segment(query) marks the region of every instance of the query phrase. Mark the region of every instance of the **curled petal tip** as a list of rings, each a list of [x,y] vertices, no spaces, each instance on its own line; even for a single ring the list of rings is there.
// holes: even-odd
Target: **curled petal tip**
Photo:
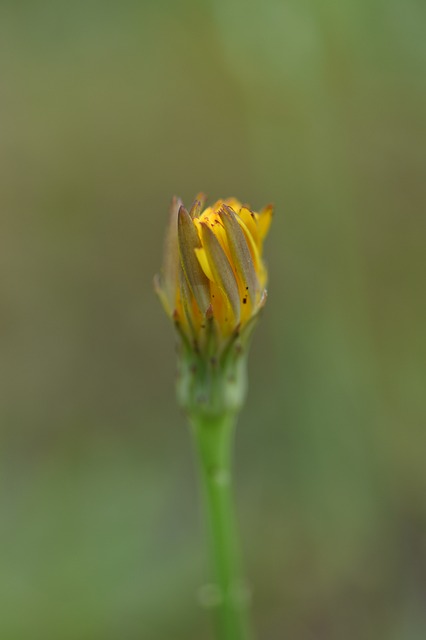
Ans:
[[[190,215],[192,219],[196,218],[200,215],[202,208],[201,202],[199,200],[195,200],[189,212]]]
[[[183,217],[189,216],[188,212],[184,206],[181,202],[178,202],[178,218],[179,222],[181,221]]]
[[[182,200],[177,196],[173,196],[170,206],[169,212],[171,217],[174,218],[177,216],[179,209],[182,205]]]
[[[220,211],[227,213],[229,215],[235,215],[236,213],[233,208],[229,205],[225,203],[223,203],[223,204]]]
[[[205,194],[201,193],[198,193],[193,203],[189,212],[192,219],[197,218],[198,218],[201,213],[203,209],[205,204],[206,198]]]

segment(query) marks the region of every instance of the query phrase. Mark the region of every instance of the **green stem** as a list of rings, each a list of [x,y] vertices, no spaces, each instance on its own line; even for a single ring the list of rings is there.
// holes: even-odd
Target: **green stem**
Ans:
[[[239,546],[237,537],[231,487],[231,464],[235,417],[232,413],[217,417],[192,419],[193,428],[200,464],[202,486],[211,547],[211,558],[216,582],[212,593],[217,609],[218,639],[223,640],[252,640],[249,623],[247,592],[241,580],[241,566]]]

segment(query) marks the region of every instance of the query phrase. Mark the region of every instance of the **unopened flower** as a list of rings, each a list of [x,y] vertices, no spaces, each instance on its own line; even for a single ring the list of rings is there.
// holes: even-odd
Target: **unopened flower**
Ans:
[[[213,338],[216,352],[220,352],[231,336],[241,333],[256,316],[266,300],[266,289],[267,273],[262,257],[263,241],[268,231],[272,215],[272,206],[268,206],[258,213],[254,212],[234,198],[219,200],[213,205],[203,210],[204,197],[199,195],[188,213],[179,199],[175,198],[172,203],[165,247],[162,273],[156,279],[156,289],[167,313],[174,321],[181,334],[196,349],[203,353],[209,348]]]
[[[262,258],[263,242],[269,228],[272,216],[272,206],[268,206],[258,213],[233,198],[219,201],[204,210],[204,195],[199,195],[188,212],[179,199],[173,198],[166,238],[162,271],[155,279],[155,288],[169,317],[174,321],[179,337],[177,393],[179,401],[189,415],[216,416],[226,411],[233,412],[240,410],[245,397],[247,372],[246,361],[249,338],[259,312],[266,300],[267,271]]]
[[[189,420],[199,459],[210,532],[215,583],[213,587],[220,638],[247,640],[251,638],[247,591],[242,579],[230,489],[232,442],[237,414],[244,402],[247,386],[247,354],[252,329],[266,298],[267,273],[263,260],[263,242],[269,228],[272,216],[272,206],[267,206],[258,213],[233,198],[220,200],[204,210],[205,197],[200,194],[188,212],[177,197],[172,202],[166,238],[162,271],[155,279],[155,288],[169,317],[173,320],[179,336],[178,349],[177,397]]]

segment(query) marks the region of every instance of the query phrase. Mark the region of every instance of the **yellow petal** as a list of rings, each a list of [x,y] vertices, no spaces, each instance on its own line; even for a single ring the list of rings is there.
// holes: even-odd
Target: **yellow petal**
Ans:
[[[253,260],[254,266],[256,273],[260,272],[259,271],[261,262],[261,258],[258,247],[254,240],[252,235],[246,225],[240,217],[237,220],[243,231],[251,254]]]
[[[240,319],[240,305],[238,285],[230,263],[213,231],[206,223],[201,223],[201,229],[203,246],[205,250],[207,258],[214,281],[224,293],[234,316],[236,322],[238,323]]]
[[[258,230],[257,225],[257,220],[255,214],[246,207],[242,207],[239,213],[239,217],[245,225],[247,231],[251,234],[252,238],[255,243],[257,247],[260,247],[260,239]]]
[[[228,238],[228,243],[234,264],[241,283],[240,292],[243,296],[243,303],[246,304],[247,300],[247,295],[253,305],[255,304],[259,288],[259,284],[254,267],[254,264],[247,241],[243,231],[232,208],[225,204],[219,214]]]
[[[257,215],[258,229],[260,238],[263,241],[267,234],[269,230],[272,219],[273,213],[273,205],[269,204]]]
[[[208,261],[206,253],[204,248],[196,248],[195,253],[202,268],[205,274],[210,281],[214,281],[214,278]]]

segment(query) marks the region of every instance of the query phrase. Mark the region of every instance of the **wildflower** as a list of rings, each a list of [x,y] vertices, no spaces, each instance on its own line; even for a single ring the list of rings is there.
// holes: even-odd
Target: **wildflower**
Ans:
[[[197,351],[204,353],[211,347],[212,340],[217,355],[221,352],[231,337],[243,333],[265,303],[267,274],[262,257],[263,241],[268,231],[272,215],[272,206],[268,206],[258,213],[254,212],[234,198],[219,200],[213,205],[203,210],[205,198],[199,194],[189,212],[176,197],[172,203],[165,247],[162,275],[156,277],[155,286],[166,312],[174,321],[180,334]]]
[[[205,198],[200,194],[188,212],[177,197],[172,202],[166,238],[162,273],[155,278],[155,288],[169,317],[174,321],[179,337],[177,391],[178,399],[188,416],[196,447],[211,542],[214,579],[213,591],[216,597],[218,629],[221,640],[247,640],[251,639],[248,599],[241,595],[247,593],[241,574],[238,542],[235,531],[231,490],[231,455],[236,416],[244,401],[247,383],[247,352],[253,326],[266,299],[267,272],[262,258],[263,242],[271,223],[272,209],[270,205],[258,213],[233,198],[218,201],[204,210]]]
[[[254,212],[234,198],[219,201],[204,209],[205,197],[200,193],[188,213],[178,198],[173,198],[166,237],[162,273],[155,278],[155,287],[166,312],[175,324],[180,340],[177,387],[178,399],[189,414],[202,413],[214,414],[239,409],[244,401],[246,387],[246,360],[248,344],[255,321],[266,300],[267,271],[262,258],[263,242],[269,228],[272,216],[272,205],[267,205],[260,213]]]

